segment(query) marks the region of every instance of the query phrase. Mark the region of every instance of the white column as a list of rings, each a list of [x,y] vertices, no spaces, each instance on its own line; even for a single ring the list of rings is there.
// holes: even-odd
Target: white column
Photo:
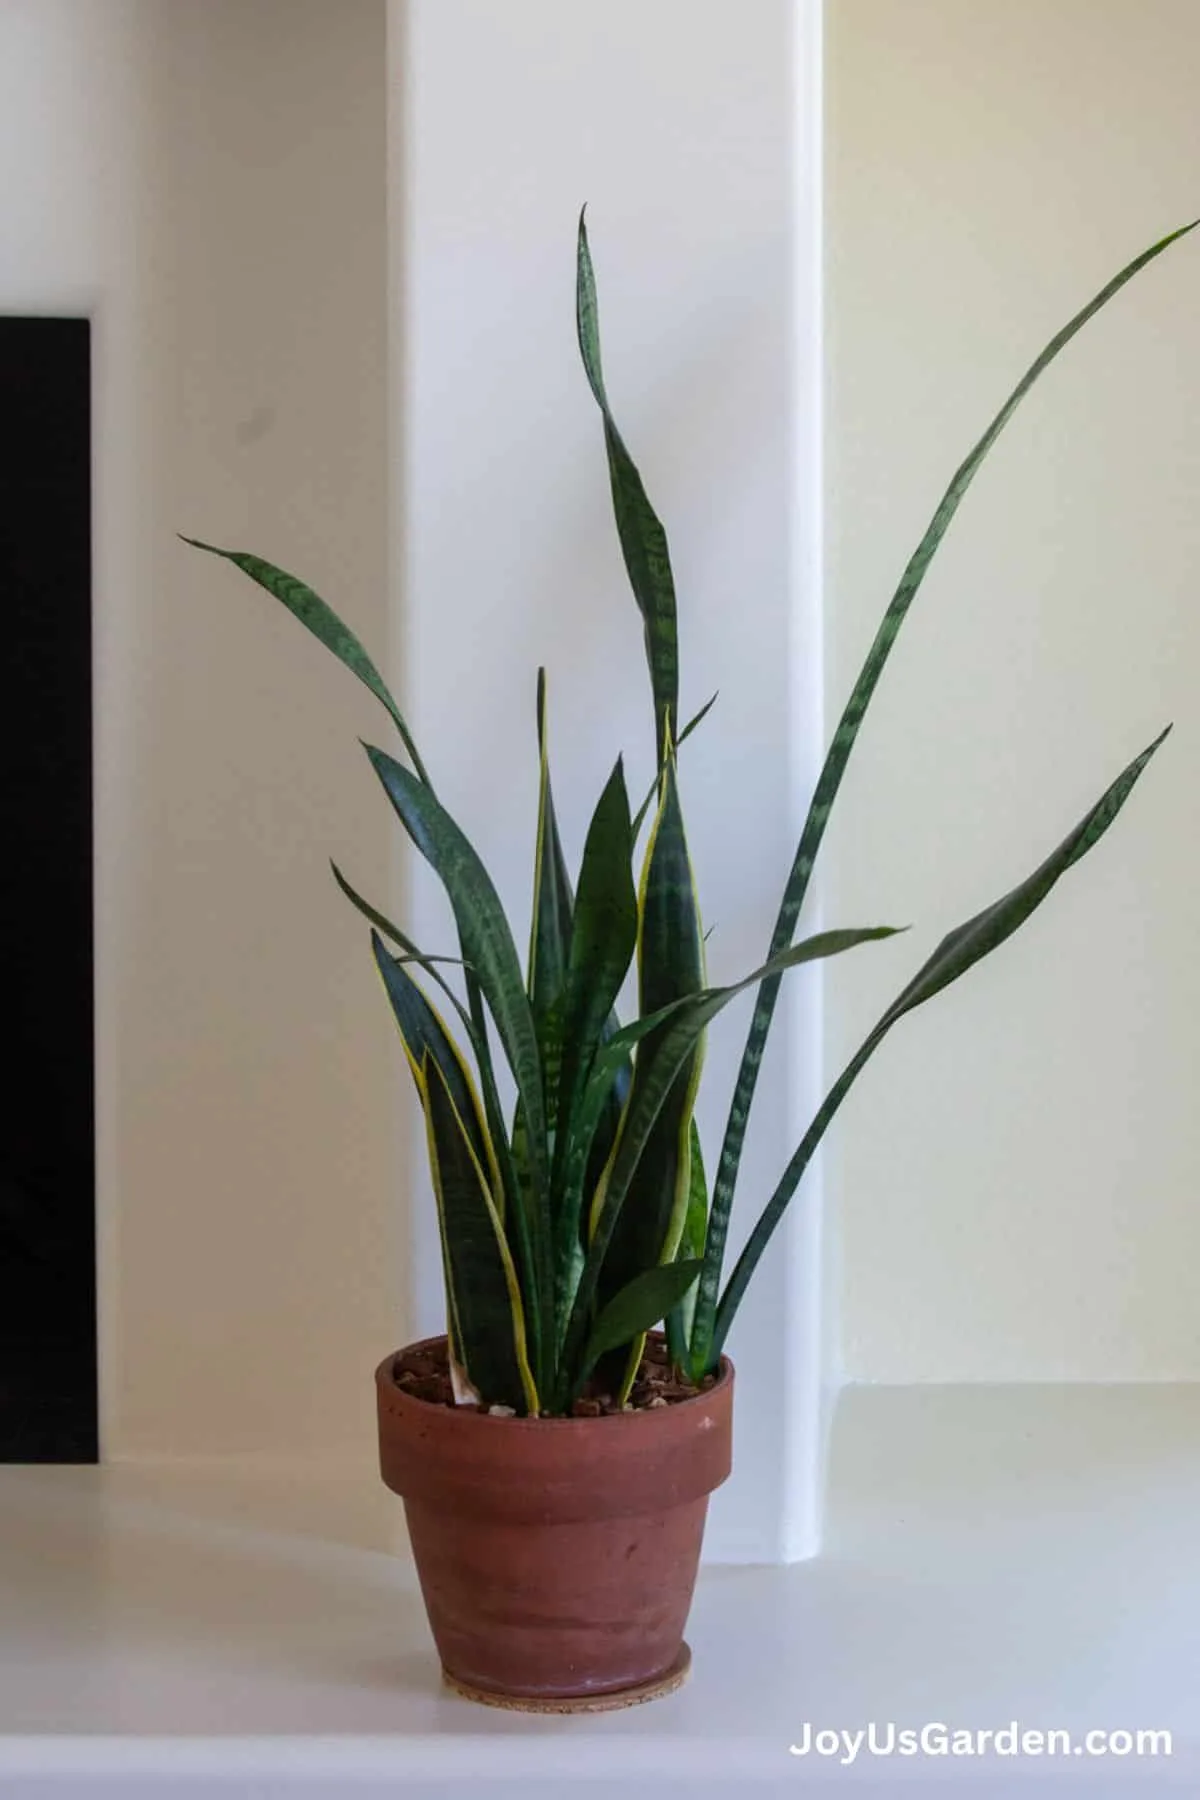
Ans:
[[[534,676],[539,662],[549,669],[553,774],[569,861],[576,863],[591,806],[619,749],[635,790],[650,778],[653,748],[640,622],[625,579],[610,512],[601,431],[573,342],[574,233],[580,203],[588,202],[610,397],[671,540],[679,599],[682,717],[720,688],[718,706],[682,755],[681,784],[707,924],[710,978],[718,982],[748,971],[764,954],[819,755],[819,7],[816,0],[765,0],[738,10],[712,0],[616,0],[599,10],[563,6],[559,0],[390,0],[390,62],[396,662],[412,725],[442,795],[486,859],[522,939],[526,930],[535,807]],[[775,1560],[812,1553],[818,1521],[822,1346],[819,1194],[808,1187],[757,1276],[729,1346],[738,1367],[735,1475],[715,1501],[707,1548],[715,1560]],[[756,1215],[805,1125],[817,1087],[816,980],[781,1007],[744,1160],[733,1249]],[[436,1225],[417,1134],[408,1160],[415,1188],[414,1320],[428,1332],[442,1328]],[[747,1002],[712,1033],[700,1115],[708,1162],[714,1165],[748,1017]],[[427,950],[452,950],[447,912],[424,867],[408,870],[409,914]]]

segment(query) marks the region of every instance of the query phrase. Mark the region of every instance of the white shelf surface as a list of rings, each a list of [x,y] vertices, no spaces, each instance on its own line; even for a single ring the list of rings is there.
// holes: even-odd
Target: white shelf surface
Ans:
[[[786,1568],[706,1567],[688,1631],[696,1662],[678,1696],[623,1712],[580,1718],[537,1718],[475,1706],[443,1690],[393,1501],[369,1470],[314,1471],[218,1466],[10,1467],[0,1471],[0,1793],[5,1800],[82,1795],[393,1795],[640,1794],[960,1792],[974,1794],[1200,1792],[1200,1387],[848,1389],[835,1422],[827,1545],[818,1560]],[[878,1724],[1085,1730],[1170,1729],[1171,1758],[859,1758],[850,1768],[788,1752],[803,1730],[853,1728]]]

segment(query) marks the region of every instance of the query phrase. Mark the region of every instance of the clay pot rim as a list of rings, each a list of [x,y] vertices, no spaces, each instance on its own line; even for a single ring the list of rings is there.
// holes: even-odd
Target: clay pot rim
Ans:
[[[734,1364],[724,1352],[720,1357],[717,1379],[712,1386],[682,1400],[673,1401],[664,1407],[645,1407],[611,1413],[581,1416],[562,1416],[494,1415],[471,1406],[451,1407],[406,1393],[395,1381],[393,1371],[396,1361],[407,1352],[432,1348],[446,1343],[446,1333],[441,1333],[408,1343],[391,1352],[377,1367],[375,1375],[377,1387],[387,1393],[390,1402],[413,1408],[418,1416],[422,1413],[436,1413],[441,1428],[450,1417],[472,1427],[481,1422],[488,1426],[520,1427],[527,1431],[545,1431],[546,1427],[570,1428],[577,1432],[621,1423],[627,1428],[638,1418],[658,1421],[696,1405],[708,1403],[732,1384],[735,1373]],[[649,1332],[648,1337],[663,1342],[662,1332]]]

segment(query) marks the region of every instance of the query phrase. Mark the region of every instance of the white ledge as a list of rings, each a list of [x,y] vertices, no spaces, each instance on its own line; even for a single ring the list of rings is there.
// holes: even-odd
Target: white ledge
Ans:
[[[442,1689],[411,1566],[395,1546],[397,1508],[370,1473],[209,1467],[8,1468],[0,1471],[0,1789],[6,1800],[84,1795],[465,1794],[640,1793],[823,1792],[1116,1793],[1197,1792],[1200,1771],[1200,1388],[857,1389],[844,1394],[835,1428],[828,1540],[821,1558],[788,1568],[705,1568],[688,1631],[696,1661],[688,1686],[669,1700],[593,1718],[539,1718],[476,1707]],[[1170,1729],[1171,1759],[873,1759],[845,1768],[788,1754],[803,1727],[846,1729],[870,1722],[976,1728]]]

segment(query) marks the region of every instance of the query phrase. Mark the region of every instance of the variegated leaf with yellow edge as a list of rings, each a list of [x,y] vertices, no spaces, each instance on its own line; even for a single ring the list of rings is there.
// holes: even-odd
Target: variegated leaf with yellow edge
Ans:
[[[539,1398],[529,1360],[523,1307],[515,1267],[485,1170],[473,1148],[470,1134],[454,1103],[440,1064],[427,1051],[417,1078],[425,1110],[428,1151],[463,1367],[471,1384],[493,1404],[503,1404],[536,1417]]]

